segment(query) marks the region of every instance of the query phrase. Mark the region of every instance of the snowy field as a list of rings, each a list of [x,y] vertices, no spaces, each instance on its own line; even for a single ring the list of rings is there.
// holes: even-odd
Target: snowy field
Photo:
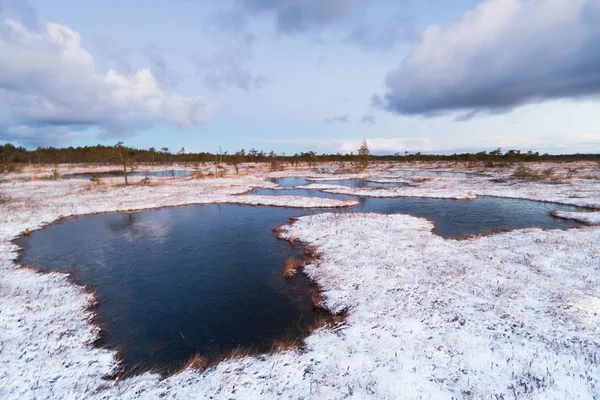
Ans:
[[[0,187],[0,399],[91,398],[104,399],[163,398],[384,399],[473,398],[600,399],[600,226],[600,212],[559,212],[556,216],[584,221],[591,226],[567,230],[527,229],[463,240],[446,240],[432,234],[431,222],[406,215],[340,214],[324,213],[301,218],[282,229],[282,236],[317,246],[321,258],[304,270],[322,288],[326,307],[333,312],[348,312],[345,324],[316,331],[306,339],[303,348],[269,355],[229,359],[205,371],[188,369],[165,379],[150,373],[118,381],[102,379],[112,374],[117,364],[114,352],[90,346],[98,334],[88,307],[94,302],[93,294],[72,283],[64,273],[41,274],[15,264],[19,249],[12,242],[17,236],[69,216],[191,204],[218,203],[305,207],[349,207],[357,202],[328,199],[244,194],[255,187],[276,188],[268,177],[309,176],[316,180],[308,186],[338,193],[386,197],[429,197],[469,199],[482,195],[523,198],[600,208],[600,182],[594,166],[578,165],[574,174],[569,166],[556,165],[562,182],[531,182],[510,180],[510,170],[485,171],[486,175],[467,178],[431,177],[427,179],[393,176],[389,166],[359,174],[327,175],[305,169],[273,172],[251,165],[244,168],[249,175],[205,179],[173,178],[153,179],[150,185],[121,186],[122,177],[104,181],[98,185],[85,179],[41,180],[50,170],[32,170],[3,177]],[[360,177],[382,182],[406,182],[411,186],[379,189],[332,186],[317,181]],[[60,173],[89,171],[84,168],[59,167]],[[421,166],[430,169],[450,169],[443,165]]]

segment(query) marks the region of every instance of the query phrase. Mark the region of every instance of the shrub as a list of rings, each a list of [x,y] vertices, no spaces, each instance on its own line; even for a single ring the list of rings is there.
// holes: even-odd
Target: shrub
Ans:
[[[221,178],[225,176],[226,168],[220,165],[217,165],[216,168],[215,174],[215,178]]]
[[[484,163],[484,167],[487,168],[502,168],[507,166],[511,164],[506,162],[500,161],[486,160]]]
[[[22,172],[23,168],[20,164],[12,163],[0,163],[0,173],[1,173]]]
[[[57,180],[61,179],[61,175],[58,171],[57,169],[53,169],[51,174],[42,177],[39,179],[46,180]],[[34,179],[33,177],[32,179]]]
[[[554,172],[555,172],[554,168],[549,168],[545,169],[540,172],[540,177],[541,175],[542,179],[546,179],[549,180],[554,178]]]
[[[97,174],[95,173],[94,172],[90,178],[90,182],[93,183],[97,184],[97,185],[101,184],[100,176]]]
[[[273,157],[270,162],[270,170],[273,171],[277,171],[281,169],[280,164],[276,157]]]
[[[197,170],[191,174],[191,178],[194,179],[201,179],[205,177],[205,176],[201,171]]]
[[[530,168],[520,165],[515,171],[512,175],[512,178],[515,179],[520,180],[535,181],[543,179],[542,175],[540,174],[536,171]]]
[[[538,171],[532,169],[521,165],[515,171],[512,175],[513,179],[529,181],[546,181],[555,183],[559,183],[563,182],[560,176],[555,175],[555,168],[548,168]]]
[[[578,169],[576,168],[568,168],[566,176],[566,179],[571,179],[578,173]]]

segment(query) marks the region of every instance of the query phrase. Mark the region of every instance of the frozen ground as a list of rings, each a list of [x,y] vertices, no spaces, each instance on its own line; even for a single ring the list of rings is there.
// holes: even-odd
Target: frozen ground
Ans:
[[[478,196],[491,196],[517,198],[552,202],[594,208],[600,208],[600,182],[589,179],[573,179],[568,183],[527,182],[502,179],[498,182],[489,177],[455,178],[430,177],[423,179],[415,178],[406,180],[402,179],[396,181],[403,184],[408,181],[411,185],[394,188],[353,188],[345,186],[322,183],[313,183],[298,187],[302,189],[315,189],[332,193],[373,197],[416,197],[439,198],[472,199]],[[371,181],[386,183],[395,181],[387,177],[379,179],[370,175],[364,176]],[[339,179],[346,178],[342,175]]]
[[[112,373],[116,363],[111,352],[89,346],[97,334],[87,310],[94,297],[70,282],[64,274],[39,274],[14,264],[18,248],[9,241],[22,232],[38,228],[64,216],[209,202],[330,207],[351,204],[334,200],[275,196],[239,195],[256,186],[273,187],[260,177],[249,177],[197,180],[183,178],[160,180],[153,186],[97,187],[84,180],[11,182],[0,183],[4,203],[0,205],[0,399],[54,398],[293,398],[540,398],[600,398],[600,227],[546,231],[530,229],[459,241],[442,239],[432,234],[430,222],[404,215],[348,214],[320,214],[302,218],[284,229],[284,234],[318,246],[322,258],[305,270],[324,290],[325,304],[332,311],[348,310],[347,323],[332,330],[319,330],[307,338],[304,349],[263,356],[228,360],[205,372],[187,370],[163,380],[149,373],[117,382],[101,378]],[[473,195],[502,195],[600,207],[600,185],[591,179],[575,179],[569,184],[492,182],[487,178],[460,179],[432,178],[409,187],[385,189],[411,195],[432,193],[444,197],[468,198]],[[598,223],[597,213],[560,216],[586,218]]]
[[[554,215],[561,218],[570,219],[576,220],[582,222],[589,224],[600,224],[600,212],[577,212],[559,211],[555,211]]]

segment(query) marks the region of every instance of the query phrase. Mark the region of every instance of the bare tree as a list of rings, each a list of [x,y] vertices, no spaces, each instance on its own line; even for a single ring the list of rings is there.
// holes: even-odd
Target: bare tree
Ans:
[[[156,149],[153,147],[152,146],[149,150],[150,154],[151,153],[152,157],[152,161],[153,165],[155,163],[155,159]]]
[[[218,150],[217,154],[215,156],[215,177],[223,177],[225,174],[225,167],[223,167],[222,162],[222,158],[225,153],[225,156],[227,152],[223,153],[221,147],[219,147]]]
[[[121,141],[114,146],[116,155],[119,159],[123,165],[123,171],[125,183],[125,186],[128,186],[127,164],[129,156],[128,149],[123,145],[125,144]]]

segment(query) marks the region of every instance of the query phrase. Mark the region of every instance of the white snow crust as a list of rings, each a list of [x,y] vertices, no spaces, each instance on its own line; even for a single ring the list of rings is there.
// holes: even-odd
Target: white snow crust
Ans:
[[[9,200],[0,205],[0,399],[137,399],[180,398],[251,399],[256,398],[323,399],[468,398],[587,399],[600,398],[600,226],[566,230],[527,229],[463,240],[446,240],[432,234],[432,223],[409,215],[343,214],[324,213],[303,217],[283,228],[283,235],[318,247],[320,258],[304,270],[322,288],[326,307],[334,312],[348,311],[345,325],[316,331],[306,339],[304,348],[268,355],[227,360],[204,372],[186,370],[162,380],[158,375],[148,373],[118,381],[101,379],[117,367],[113,352],[91,346],[99,331],[91,322],[94,297],[60,273],[41,274],[15,264],[18,248],[10,241],[23,232],[40,228],[65,216],[206,203],[235,203],[303,207],[343,207],[356,203],[327,199],[242,194],[254,187],[276,187],[260,177],[249,177],[197,180],[171,178],[156,186],[95,187],[85,180],[33,181],[8,181],[0,184],[0,192]],[[524,198],[600,208],[599,184],[591,180],[574,180],[571,184],[555,185],[536,183],[493,183],[487,178],[432,178],[409,187],[366,190],[372,194],[470,199],[478,195]],[[564,213],[560,217],[588,218],[588,223],[598,223],[598,213]],[[327,191],[366,195],[364,190],[329,186]]]

